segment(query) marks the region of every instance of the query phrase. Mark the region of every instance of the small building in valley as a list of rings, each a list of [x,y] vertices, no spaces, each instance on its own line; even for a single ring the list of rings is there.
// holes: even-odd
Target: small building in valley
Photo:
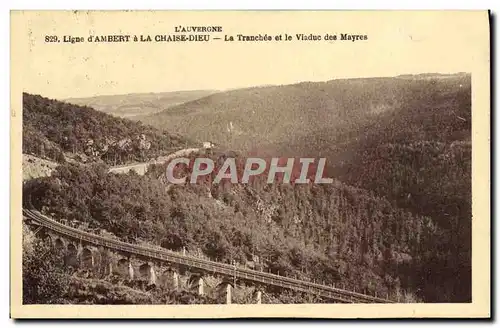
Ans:
[[[210,149],[216,146],[215,144],[209,141],[205,141],[207,142],[203,142],[203,148],[206,149]]]

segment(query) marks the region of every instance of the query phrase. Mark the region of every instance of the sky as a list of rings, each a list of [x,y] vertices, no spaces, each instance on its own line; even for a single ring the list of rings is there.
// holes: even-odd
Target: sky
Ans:
[[[219,90],[270,84],[289,84],[304,81],[324,81],[338,78],[382,76],[393,76],[401,74],[473,72],[477,64],[487,60],[489,52],[484,46],[488,35],[486,12],[293,12],[145,12],[13,12],[11,19],[12,33],[11,61],[24,91],[58,99],[118,94],[210,89]],[[223,33],[211,33],[212,37],[265,34],[272,36],[288,34],[293,36],[293,41],[249,42],[226,42],[217,39],[206,43],[131,42],[127,43],[57,43],[45,42],[45,36],[80,36],[86,39],[90,35],[172,35],[176,26],[222,26]],[[296,41],[296,33],[320,35],[324,39],[325,34],[340,36],[341,33],[366,35],[369,40],[349,41]]]

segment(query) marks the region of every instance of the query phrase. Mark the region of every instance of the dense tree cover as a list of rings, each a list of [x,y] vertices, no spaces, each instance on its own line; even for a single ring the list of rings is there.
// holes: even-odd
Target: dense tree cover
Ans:
[[[393,274],[404,282],[405,289],[410,285],[419,297],[428,301],[470,301],[470,285],[462,282],[470,280],[470,231],[469,220],[458,221],[457,215],[467,215],[467,211],[460,213],[449,211],[445,214],[450,221],[447,225],[440,220],[429,217],[439,212],[426,212],[427,216],[422,216],[414,207],[410,212],[383,198],[375,197],[376,193],[357,188],[350,187],[337,181],[332,185],[321,186],[301,185],[279,185],[278,189],[263,182],[267,179],[267,170],[245,190],[250,194],[259,197],[246,199],[245,204],[235,203],[236,208],[255,208],[270,220],[277,222],[296,237],[300,236],[304,245],[311,244],[323,254],[346,253],[342,247],[346,243],[352,243],[353,254],[363,254],[367,262],[380,257],[380,254],[394,255],[398,265],[391,268]],[[212,175],[204,179],[211,189],[211,193],[214,197],[232,201],[239,198],[233,191],[228,192],[228,183],[211,184],[216,174],[217,166]],[[438,211],[437,204],[441,201],[453,209],[453,201],[442,201],[445,196],[441,195],[434,203],[426,204],[423,196],[418,205],[431,207]],[[346,215],[355,216],[355,220],[345,220],[341,213],[350,207],[362,209]],[[329,204],[331,210],[325,210],[324,198],[339,199],[347,198],[348,202],[336,201]],[[268,206],[267,210],[262,210],[262,190],[269,194]],[[467,169],[458,183],[462,183],[462,190],[467,191]],[[389,252],[386,247],[396,242],[404,246],[398,251],[393,249]],[[461,204],[461,208],[470,211],[470,195],[465,204]],[[310,195],[309,208],[304,208],[304,195]],[[238,172],[242,172],[244,157],[237,161]],[[193,168],[189,167],[181,172],[174,172],[180,176],[190,173]],[[151,170],[149,174],[161,175],[166,168],[162,167],[159,171]],[[459,195],[456,181],[449,181],[449,185],[456,187],[452,191]],[[434,180],[427,188],[443,187]],[[302,233],[293,229],[297,222],[303,229]],[[367,241],[367,234],[378,241]],[[214,162],[221,164],[216,158],[220,155],[214,155]],[[395,181],[402,178],[394,173]],[[352,230],[356,236],[350,241]],[[339,194],[339,190],[348,190],[348,192]],[[369,232],[357,232],[366,228]],[[439,153],[446,157],[446,153]],[[380,228],[381,223],[385,230]]]
[[[123,164],[134,161],[145,161],[166,154],[183,147],[190,143],[186,139],[160,131],[136,122],[111,116],[88,107],[84,107],[45,98],[40,96],[23,93],[23,153],[32,154],[63,163],[65,155],[70,158],[92,162],[104,162],[111,165]]]
[[[51,177],[35,179],[26,184],[23,192],[24,206],[32,206],[56,218],[75,219],[88,223],[92,227],[101,227],[130,242],[146,241],[177,251],[184,246],[190,249],[198,249],[214,260],[230,262],[234,260],[243,263],[258,256],[263,264],[263,270],[365,292],[372,294],[393,296],[403,290],[408,290],[425,299],[431,297],[429,290],[436,291],[441,286],[432,286],[432,277],[426,279],[424,274],[415,276],[420,269],[424,270],[443,240],[442,233],[428,217],[419,216],[394,207],[388,202],[362,190],[339,183],[332,185],[310,185],[294,186],[283,184],[270,185],[256,181],[249,185],[211,184],[181,185],[166,187],[157,177],[160,165],[147,176],[108,174],[103,166],[80,166],[69,164],[58,167]]]
[[[444,233],[444,239],[435,258],[426,270],[432,270],[436,285],[445,286],[446,292],[440,291],[435,293],[435,300],[471,301],[471,220],[472,216],[471,189],[471,101],[470,74],[442,77],[420,79],[410,76],[402,78],[333,81],[323,85],[347,90],[348,99],[338,93],[331,101],[342,102],[343,108],[322,102],[318,108],[329,107],[332,113],[324,115],[319,124],[329,125],[312,131],[307,126],[298,133],[280,134],[291,137],[283,141],[271,141],[262,148],[251,153],[299,157],[327,157],[327,175],[352,186],[374,191],[377,196],[386,198],[396,207],[404,208],[416,214],[430,217]],[[295,115],[287,120],[273,123],[278,125],[270,131],[277,131],[281,126],[289,128],[293,123]],[[305,116],[316,113],[315,109],[305,108]],[[311,83],[309,89],[321,88],[321,84]],[[267,134],[263,131],[253,139],[265,138]],[[331,120],[333,114],[339,119]]]
[[[324,82],[306,82],[289,85],[256,87],[232,90],[211,95],[175,106],[156,114],[133,118],[158,128],[177,133],[198,140],[209,140],[236,150],[266,150],[277,152],[277,144],[295,144],[299,142],[304,148],[312,144],[310,139],[317,131],[325,131],[326,140],[312,147],[316,150],[320,149],[344,131],[358,135],[363,132],[364,121],[377,120],[378,115],[391,113],[399,115],[412,108],[417,114],[422,104],[434,104],[440,95],[449,95],[458,92],[470,97],[470,75],[458,74],[459,75],[373,78],[341,79]],[[436,108],[438,117],[441,112],[453,112],[454,108]],[[437,120],[429,125],[439,124]]]
[[[217,304],[218,300],[211,296],[199,295],[196,292],[184,290],[179,291],[157,287],[149,286],[138,286],[132,281],[124,281],[120,284],[101,279],[80,279],[72,277],[72,279],[65,298],[70,304],[102,304],[104,305],[139,304]]]
[[[162,111],[173,106],[200,98],[216,92],[212,90],[192,90],[186,91],[163,92],[157,93],[152,92],[148,93],[137,93],[117,95],[107,95],[83,98],[76,98],[66,99],[70,103],[83,106],[88,106],[100,111],[116,116],[128,118],[139,115],[146,115]]]
[[[37,238],[27,226],[23,226],[23,261],[22,268],[23,290],[23,304],[163,304],[215,304],[218,300],[212,297],[201,296],[194,292],[183,290],[176,291],[158,287],[153,288],[141,285],[141,281],[125,280],[121,279],[121,283],[117,285],[107,277],[100,277],[100,279],[84,279],[78,276],[83,272],[71,270],[64,265],[64,252],[58,250],[51,246],[49,240],[44,238]]]
[[[327,158],[327,176],[337,179],[333,185],[268,185],[259,177],[248,186],[211,183],[213,175],[196,185],[166,186],[162,177],[166,166],[157,165],[144,177],[133,174],[120,176],[107,174],[104,166],[86,167],[63,165],[51,177],[34,180],[25,185],[24,203],[59,218],[75,219],[103,228],[130,242],[144,240],[176,251],[186,247],[200,250],[212,259],[244,262],[257,255],[264,264],[265,270],[380,295],[404,295],[409,300],[417,298],[429,302],[462,302],[471,300],[471,142],[470,75],[446,78],[361,79],[302,84],[291,86],[238,90],[235,98],[212,95],[161,114],[172,127],[189,127],[191,135],[204,140],[226,143],[253,155]],[[47,137],[37,140],[47,148],[59,144]]]
[[[23,227],[23,254],[22,269],[23,291],[23,304],[57,304],[66,303],[65,297],[68,289],[69,276],[63,267],[62,259],[64,257],[51,249],[50,245],[40,239],[36,239],[32,233],[25,227]]]
[[[462,87],[445,89],[442,85],[436,92],[430,92],[430,100],[409,101],[405,110],[396,114],[381,115],[378,120],[374,120],[366,125],[363,133],[354,138],[345,139],[345,146],[329,153],[330,165],[329,174],[350,185],[372,190],[377,194],[390,200],[397,206],[419,214],[429,216],[444,232],[442,242],[433,262],[425,269],[436,272],[434,279],[448,291],[436,293],[436,299],[443,300],[471,301],[471,222],[472,218],[471,167],[472,158],[471,135],[471,109],[470,86],[463,82]]]

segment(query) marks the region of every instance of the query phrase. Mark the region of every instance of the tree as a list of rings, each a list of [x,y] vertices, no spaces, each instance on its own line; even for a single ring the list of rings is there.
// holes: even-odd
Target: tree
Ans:
[[[65,303],[64,297],[68,290],[69,282],[69,276],[64,270],[62,264],[62,255],[57,253],[45,241],[36,239],[33,235],[27,228],[23,228],[23,267],[22,271],[23,285],[23,304],[58,304]]]

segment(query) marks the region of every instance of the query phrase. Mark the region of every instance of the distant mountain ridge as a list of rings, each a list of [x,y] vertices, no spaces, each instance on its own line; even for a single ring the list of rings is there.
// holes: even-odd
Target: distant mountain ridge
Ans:
[[[159,93],[135,93],[119,95],[105,95],[92,97],[76,98],[69,98],[64,101],[74,104],[88,106],[100,111],[116,116],[127,118],[139,115],[146,115],[162,111],[172,106],[178,105],[183,103],[189,101],[209,95],[218,91],[210,90],[191,90],[189,91],[161,92]]]

